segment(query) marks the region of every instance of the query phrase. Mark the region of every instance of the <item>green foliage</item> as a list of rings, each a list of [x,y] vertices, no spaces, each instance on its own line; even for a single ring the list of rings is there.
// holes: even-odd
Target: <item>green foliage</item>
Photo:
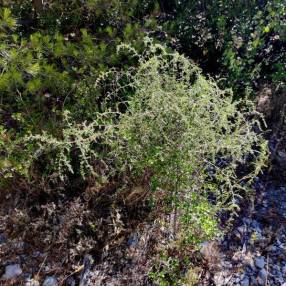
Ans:
[[[262,136],[254,132],[254,126],[259,124],[259,116],[255,113],[253,105],[247,101],[233,101],[230,91],[221,90],[213,80],[205,78],[198,67],[185,57],[175,52],[170,52],[164,47],[146,40],[148,48],[142,56],[129,46],[120,46],[119,51],[125,48],[140,60],[136,73],[130,72],[131,83],[134,93],[130,95],[126,103],[128,107],[126,112],[120,115],[118,123],[111,139],[112,153],[116,161],[116,168],[129,175],[129,180],[137,182],[143,177],[149,177],[150,181],[143,187],[152,192],[155,198],[159,192],[158,203],[164,205],[166,213],[173,217],[170,228],[178,242],[178,252],[182,251],[183,247],[192,247],[196,250],[200,243],[210,240],[222,234],[218,224],[217,213],[227,209],[235,213],[237,206],[236,199],[247,191],[252,180],[261,170],[267,156],[267,145]],[[184,270],[189,264],[183,261],[181,257],[173,254],[160,259],[150,273],[150,277],[159,285],[183,285],[195,279],[193,276],[186,282]],[[237,172],[241,166],[250,163],[251,167],[246,173]]]
[[[286,27],[283,19],[286,12],[285,7],[280,1],[270,1],[265,6],[260,9],[255,9],[256,13],[250,17],[246,17],[231,30],[231,37],[226,45],[226,49],[223,54],[222,61],[225,68],[229,73],[230,85],[238,85],[244,82],[244,86],[247,88],[257,87],[258,83],[266,80],[270,81],[279,88],[285,88],[285,81],[286,77],[285,70],[286,59],[283,44],[286,40]],[[284,65],[284,70],[281,69]]]
[[[123,44],[112,52],[104,41],[98,42],[86,29],[82,29],[76,40],[70,35],[34,33],[25,38],[21,38],[14,34],[15,22],[9,10],[4,9],[1,22],[6,28],[1,30],[1,72],[0,87],[3,112],[1,118],[1,171],[5,178],[18,173],[30,178],[51,176],[63,180],[71,176],[84,178],[94,176],[99,184],[115,176],[128,177],[124,179],[129,185],[136,181],[145,180],[144,188],[153,191],[155,199],[158,189],[164,192],[166,212],[174,216],[174,233],[178,231],[181,242],[195,245],[214,236],[218,231],[216,215],[220,208],[233,208],[240,189],[246,190],[249,182],[261,169],[266,153],[266,146],[261,136],[254,131],[253,127],[259,124],[250,102],[234,102],[230,91],[221,90],[214,81],[203,76],[200,69],[187,58],[145,38],[144,42],[146,49],[142,52],[132,46]],[[237,171],[240,166],[248,162],[248,158],[252,159],[250,171],[243,177]],[[132,27],[128,24],[122,32],[127,40],[133,37]],[[113,35],[113,28],[109,27],[106,34]],[[116,69],[113,65],[121,67]]]
[[[82,28],[66,35],[56,32],[53,36],[41,31],[20,38],[14,31],[17,27],[16,22],[9,9],[3,8],[1,14],[1,44],[0,67],[1,71],[0,84],[2,113],[0,118],[6,138],[13,142],[24,142],[26,137],[39,139],[44,134],[51,139],[63,140],[63,129],[66,125],[64,110],[70,110],[70,118],[74,126],[86,121],[91,125],[100,112],[104,112],[105,108],[114,107],[129,95],[126,89],[108,101],[108,107],[105,103],[110,90],[114,87],[114,83],[106,83],[100,88],[93,83],[100,74],[112,69],[114,65],[124,69],[138,61],[138,58],[116,53],[116,45],[124,39],[128,41],[135,39],[134,47],[142,46],[141,34],[136,32],[141,26],[137,23],[128,23],[120,31],[114,26],[105,26],[105,35],[116,39],[111,45],[108,39],[100,37],[103,30],[93,30],[87,24],[89,30]],[[207,142],[216,145],[218,139],[222,134],[228,141],[218,150],[208,150],[208,155],[213,157],[220,152],[227,158],[231,155],[234,161],[238,159],[238,149],[233,143],[231,154],[225,153],[231,140],[230,134],[234,133],[238,137],[237,146],[246,138],[250,138],[255,133],[249,128],[248,133],[239,138],[240,128],[235,129],[229,118],[237,118],[238,124],[244,126],[246,121],[237,111],[236,104],[230,104],[231,98],[224,95],[212,81],[207,82],[197,69],[186,60],[177,55],[178,65],[191,70],[184,74],[176,68],[179,75],[162,75],[163,79],[151,74],[171,69],[167,64],[168,55],[159,63],[155,58],[145,59],[145,63],[142,57],[139,61],[141,67],[129,88],[130,92],[135,89],[144,94],[144,101],[152,109],[164,108],[164,115],[160,114],[153,123],[153,117],[143,117],[145,111],[140,109],[142,98],[134,96],[135,103],[129,102],[130,111],[123,116],[120,125],[120,136],[129,138],[130,158],[135,173],[140,174],[145,170],[152,169],[153,176],[152,185],[163,187],[168,184],[170,189],[177,189],[177,177],[181,178],[179,188],[188,183],[190,175],[194,170],[194,163],[201,154],[195,152],[190,155],[188,150],[192,149],[194,138],[199,138],[203,154],[208,147]],[[186,97],[178,101],[172,92],[185,93],[188,85],[189,77],[196,77],[192,93],[187,92],[189,97],[202,97],[195,105]],[[212,127],[209,123],[217,116],[213,108],[227,111],[226,115],[218,119],[217,124],[221,130],[216,136],[210,137]],[[62,9],[66,13],[74,13],[66,6],[62,7],[56,5],[66,5],[56,1],[49,4],[44,13],[52,13]],[[17,161],[18,169],[28,169],[19,166],[20,162],[27,166],[27,158],[21,154],[19,161],[15,156],[13,166]],[[173,139],[166,142],[161,139],[158,130],[166,132]],[[91,2],[87,9],[94,9],[105,2]],[[137,137],[145,133],[144,137],[147,141],[137,150],[140,141]],[[158,97],[153,95],[156,89],[160,90],[159,94],[164,94],[165,99],[153,100]],[[242,142],[242,151],[247,152],[253,143],[250,139],[247,146]],[[130,7],[135,14],[141,9],[135,1]],[[161,80],[169,83],[167,91],[161,92]],[[81,165],[76,158],[69,158],[68,162],[74,162],[75,166]],[[142,115],[128,119],[128,115],[135,112]],[[11,7],[17,12],[20,6],[15,2]],[[116,6],[112,12],[121,11],[119,18],[125,14]],[[37,140],[32,140],[29,149],[33,150]],[[203,95],[209,93],[213,98],[211,102]],[[132,134],[131,127],[137,130],[139,135]],[[142,149],[146,150],[144,156],[137,152]],[[118,146],[118,150],[124,154],[125,150]],[[44,173],[50,168],[46,166],[42,169]],[[206,130],[201,130],[201,124],[205,125]],[[142,10],[151,11],[147,6]],[[47,18],[47,14],[37,16]],[[67,170],[72,168],[65,163]],[[67,157],[73,157],[73,151]],[[143,74],[147,69],[150,74]],[[187,133],[182,130],[190,128]],[[77,13],[83,13],[81,8]],[[19,17],[24,16],[19,11]],[[60,28],[65,29],[64,23]],[[135,123],[129,124],[130,119]],[[66,24],[68,28],[73,24]],[[174,63],[175,59],[168,59]],[[143,90],[148,87],[149,92]],[[118,32],[122,38],[117,37]],[[164,183],[166,177],[170,178]],[[50,159],[46,165],[50,165]],[[203,105],[209,108],[202,108]]]
[[[70,121],[68,112],[64,112],[64,126],[62,130],[62,138],[57,138],[45,132],[41,134],[27,136],[24,141],[36,147],[36,152],[32,154],[32,161],[36,161],[44,154],[51,154],[52,156],[49,163],[49,172],[53,172],[63,180],[65,175],[70,172],[73,173],[76,171],[83,177],[88,173],[99,177],[100,174],[95,174],[95,169],[91,164],[97,160],[100,160],[100,155],[94,151],[92,145],[97,144],[101,133],[97,131],[100,126],[96,120],[89,124],[85,122],[80,124],[76,124]],[[77,170],[72,166],[72,153],[75,153],[79,163]]]
[[[204,241],[208,241],[214,238],[214,237],[218,237],[221,233],[218,226],[217,215],[219,211],[219,207],[212,204],[209,201],[205,196],[201,196],[196,192],[190,192],[185,195],[185,201],[178,203],[179,209],[183,210],[183,214],[180,218],[183,230],[182,228],[181,238],[184,243],[192,245],[198,245]]]
[[[252,147],[261,145],[263,141],[262,137],[254,132],[253,126],[257,121],[249,117],[253,111],[251,104],[243,111],[239,111],[238,107],[241,102],[233,102],[231,95],[227,92],[220,89],[213,80],[208,80],[201,74],[200,70],[185,57],[176,53],[168,53],[166,49],[159,45],[151,45],[150,49],[139,60],[139,67],[132,79],[132,84],[135,92],[127,101],[128,111],[121,115],[118,125],[118,135],[114,143],[115,157],[119,158],[119,167],[131,170],[134,176],[142,176],[147,173],[152,175],[151,183],[154,188],[160,188],[173,195],[175,201],[182,202],[193,189],[202,196],[215,191],[218,202],[227,202],[231,195],[235,197],[235,188],[241,188],[237,174],[237,167],[246,162],[246,158],[250,155],[257,159],[256,163],[259,171],[261,165],[259,161],[261,152]],[[253,170],[253,174],[249,174],[249,179],[256,174]],[[217,184],[212,186],[208,181]]]
[[[101,159],[112,163],[113,173],[131,173],[130,181],[151,174],[150,181],[153,190],[163,189],[171,199],[171,209],[180,208],[182,220],[186,225],[197,225],[203,231],[200,240],[204,240],[214,233],[213,211],[205,217],[208,208],[212,209],[212,204],[207,203],[206,198],[215,193],[215,205],[222,206],[231,205],[235,198],[237,189],[242,188],[236,171],[239,166],[246,162],[247,156],[251,155],[255,167],[250,175],[244,178],[244,185],[261,170],[260,153],[264,154],[261,136],[252,131],[255,120],[247,117],[253,112],[251,104],[242,113],[238,108],[239,102],[233,102],[229,93],[219,89],[214,81],[205,79],[198,68],[183,56],[176,53],[170,53],[162,46],[146,40],[147,49],[141,57],[134,49],[127,46],[128,50],[134,52],[133,56],[137,57],[138,67],[125,71],[112,71],[106,75],[111,74],[117,81],[125,77],[124,85],[115,89],[115,84],[110,84],[114,90],[110,89],[109,96],[111,100],[121,93],[130,91],[128,100],[124,103],[127,107],[125,114],[119,110],[115,113],[94,108],[94,113],[89,115],[90,120],[77,123],[79,117],[70,113],[55,113],[54,120],[61,119],[58,124],[50,127],[46,121],[39,132],[28,125],[33,123],[34,116],[29,120],[20,112],[13,114],[13,118],[20,124],[24,131],[16,135],[10,130],[2,129],[2,137],[9,137],[9,143],[15,146],[6,151],[5,161],[20,154],[17,163],[22,161],[28,171],[41,158],[45,166],[41,172],[50,174],[56,172],[62,179],[68,173],[72,173],[76,170],[83,176],[97,173],[92,162]],[[11,86],[6,86],[5,91],[11,89],[17,91],[21,83],[24,88],[28,88],[30,84],[24,85],[23,77],[27,75],[28,83],[41,76],[40,70],[49,70],[55,76],[50,83],[56,87],[56,78],[62,75],[40,61],[40,65],[30,64],[22,55],[22,80]],[[93,84],[94,92],[99,93],[110,77],[103,75]],[[2,69],[11,76],[13,65],[8,64]],[[196,200],[191,208],[180,202]],[[28,92],[22,89],[20,93],[27,97]],[[31,41],[37,41],[42,38],[33,36]],[[193,222],[195,212],[198,220]],[[26,56],[32,58],[27,49]],[[24,107],[28,107],[23,99],[22,103]],[[39,56],[43,49],[40,45]],[[119,51],[127,47],[123,45]],[[60,37],[56,44],[62,41]],[[6,84],[12,84],[10,79]],[[104,84],[97,84],[100,80]],[[41,60],[46,58],[40,55]],[[191,194],[195,191],[196,195]]]
[[[179,286],[177,285],[192,286],[196,285],[199,281],[199,274],[201,273],[202,269],[198,267],[194,267],[191,262],[190,258],[187,254],[186,255],[187,251],[181,253],[180,257],[171,257],[165,254],[160,256],[159,261],[153,266],[152,270],[148,273],[150,278],[160,286]]]
[[[99,25],[97,29],[92,29],[88,24],[82,28],[77,26],[73,31],[63,35],[60,31],[50,33],[51,24],[40,21],[49,19],[56,22],[57,18],[52,18],[53,13],[57,13],[63,9],[63,13],[75,13],[60,1],[54,1],[48,5],[42,15],[37,15],[37,21],[32,22],[28,34],[25,29],[25,16],[30,15],[33,19],[32,6],[24,2],[13,2],[5,1],[6,7],[10,6],[17,15],[16,19],[8,8],[1,9],[0,20],[0,49],[0,96],[1,108],[0,121],[5,137],[14,147],[7,145],[3,154],[5,158],[5,166],[17,170],[22,174],[28,174],[32,156],[20,151],[22,144],[26,145],[26,138],[44,139],[40,136],[48,137],[43,141],[54,141],[54,145],[61,146],[55,141],[63,139],[67,123],[64,116],[65,109],[70,111],[70,122],[76,126],[81,126],[86,120],[88,125],[95,120],[98,111],[104,111],[106,107],[104,104],[109,88],[107,84],[100,89],[95,86],[96,79],[100,74],[109,70],[114,66],[124,67],[134,63],[132,59],[119,57],[116,52],[116,46],[123,40],[134,41],[134,44],[140,46],[143,41],[143,32],[141,24],[127,20],[129,22],[126,29],[122,30],[106,24],[105,26]],[[47,170],[55,170],[57,163],[51,168],[53,160],[46,160],[41,157],[42,163],[37,173],[47,174]],[[72,152],[68,154],[66,162],[72,162],[74,170],[81,164],[77,157],[77,152]],[[73,28],[69,22],[58,26],[56,30],[66,31],[66,28]],[[37,140],[32,140],[29,144],[28,153],[33,153]],[[92,1],[95,10],[105,2],[109,5],[106,1]],[[78,18],[82,22],[83,7],[77,7]],[[119,98],[109,101],[110,105],[116,105]],[[135,11],[137,6],[135,2],[128,8]],[[63,168],[72,169],[68,164],[64,163]],[[118,18],[127,16],[122,11]],[[103,9],[97,17],[102,18]],[[132,12],[127,19],[132,17]],[[114,7],[114,13],[118,10]],[[36,31],[41,27],[42,31]],[[93,17],[91,12],[89,18]],[[50,150],[51,146],[46,149]],[[82,169],[79,173],[83,173]]]
[[[219,75],[226,78],[225,85],[242,94],[258,87],[259,83],[267,81],[273,83],[277,86],[285,88],[285,66],[286,62],[285,55],[285,2],[280,0],[270,1],[210,1],[183,1],[179,2],[175,1],[174,5],[168,5],[163,1],[163,8],[172,14],[172,18],[165,23],[166,28],[173,36],[178,38],[183,51],[192,58],[197,60],[208,71]]]
[[[162,256],[160,259],[160,265],[156,265],[153,270],[149,272],[149,277],[154,281],[160,286],[181,285],[182,285],[181,270],[182,263],[180,263],[179,259],[166,256]]]
[[[0,22],[0,26],[1,30],[3,30],[8,29],[13,30],[15,29],[17,24],[16,25],[16,20],[12,15],[11,11],[7,8],[4,8],[1,12],[0,17],[1,21]]]
[[[254,105],[246,100],[235,100],[230,90],[221,89],[212,78],[206,78],[198,66],[185,56],[145,37],[146,32],[162,38],[167,37],[165,31],[169,32],[176,47],[175,35],[180,41],[182,50],[200,63],[207,71],[227,78],[223,87],[234,87],[236,97],[257,86],[261,81],[271,81],[278,87],[284,87],[285,81],[285,5],[279,0],[258,3],[254,1],[151,1],[128,0],[46,1],[44,7],[37,7],[34,1],[16,1],[4,0],[0,13],[0,183],[19,177],[36,182],[48,180],[55,185],[65,186],[73,180],[79,179],[101,185],[116,181],[121,189],[136,188],[147,193],[151,199],[164,207],[165,215],[172,218],[172,232],[180,250],[188,246],[195,251],[200,243],[221,234],[218,222],[218,214],[223,210],[236,211],[238,197],[247,192],[253,179],[261,171],[267,156],[267,144],[260,133],[261,116],[254,111]],[[179,285],[187,281],[182,276],[190,262],[184,255],[171,257],[166,255],[150,275],[160,285]],[[158,17],[162,26],[157,25]]]
[[[101,40],[105,40],[109,43],[113,42],[115,38],[122,36],[122,31],[128,27],[133,34],[137,32],[136,37],[140,39],[140,33],[142,33],[142,24],[144,24],[144,18],[146,15],[151,16],[154,12],[156,8],[156,1],[144,1],[132,0],[124,1],[110,0],[66,1],[44,1],[43,9],[38,9],[36,4],[29,0],[17,1],[4,0],[4,6],[10,8],[13,12],[20,20],[24,25],[22,32],[30,34],[31,28],[44,31],[50,34],[57,32],[64,34],[77,33],[82,29],[87,29],[92,33],[97,35]],[[130,40],[135,39],[132,36]],[[151,17],[155,21],[155,17]]]

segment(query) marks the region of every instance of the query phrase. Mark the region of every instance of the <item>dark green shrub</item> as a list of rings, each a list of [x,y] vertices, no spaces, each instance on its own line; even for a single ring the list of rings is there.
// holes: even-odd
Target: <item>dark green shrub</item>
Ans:
[[[170,32],[172,36],[177,38],[182,51],[189,56],[199,62],[204,69],[206,71],[226,78],[225,82],[225,86],[231,87],[240,94],[244,94],[257,87],[260,83],[270,82],[277,86],[285,86],[285,66],[286,62],[285,55],[285,4],[282,0],[268,1],[207,1],[175,1],[171,6],[169,1],[162,1],[162,9],[164,9],[171,15],[170,19],[165,22],[166,29]]]
[[[10,162],[5,161],[4,165],[27,174],[27,169],[31,158],[23,150],[22,144],[26,144],[26,138],[32,136],[36,137],[46,134],[55,140],[64,140],[64,129],[69,128],[64,115],[64,110],[69,110],[73,126],[78,124],[80,126],[86,121],[88,126],[95,118],[98,111],[102,112],[108,107],[104,104],[109,88],[107,82],[103,88],[95,87],[95,82],[99,75],[111,69],[115,66],[125,68],[134,63],[133,59],[119,57],[116,52],[117,45],[123,41],[130,41],[139,46],[143,43],[144,21],[129,21],[133,14],[126,15],[121,9],[115,26],[109,26],[112,17],[103,17],[105,10],[98,10],[98,5],[114,5],[108,1],[90,1],[92,11],[88,13],[91,22],[93,17],[109,21],[105,26],[99,25],[94,30],[90,22],[73,25],[72,23],[60,24],[52,31],[49,23],[44,24],[40,21],[49,19],[56,22],[57,18],[50,19],[48,15],[61,12],[63,15],[71,13],[78,13],[78,20],[83,21],[82,15],[89,7],[81,7],[80,2],[74,1],[74,5],[78,5],[78,9],[72,11],[66,2],[54,1],[47,6],[42,13],[35,18],[28,32],[25,29],[23,22],[29,14],[33,20],[32,5],[28,5],[28,1],[13,2],[5,1],[7,6],[11,6],[17,15],[17,19],[8,8],[1,9],[0,28],[1,47],[0,62],[0,81],[1,107],[0,122],[2,130],[2,141],[5,142],[4,157],[9,153]],[[58,167],[51,168],[53,155],[39,157],[40,151],[34,158],[38,157],[41,163],[37,168],[38,175],[50,173],[51,169],[55,170]],[[81,164],[78,159],[77,151],[68,152],[69,160],[76,169]],[[27,153],[33,154],[35,147],[35,140],[30,142]],[[138,3],[132,2],[128,9],[135,12]],[[108,104],[116,106],[120,98],[114,98]],[[99,15],[94,15],[94,10],[99,11]],[[124,21],[120,23],[120,17],[124,17]],[[113,14],[118,10],[114,6]],[[68,28],[74,31],[65,31]],[[68,33],[63,35],[60,31]],[[43,29],[37,32],[39,28]]]

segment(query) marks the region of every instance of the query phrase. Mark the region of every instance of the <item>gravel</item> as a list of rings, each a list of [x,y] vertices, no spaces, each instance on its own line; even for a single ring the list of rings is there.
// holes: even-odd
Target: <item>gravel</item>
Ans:
[[[220,260],[217,264],[221,266],[218,271],[213,265],[209,265],[209,269],[211,276],[217,278],[212,281],[214,285],[226,286],[230,285],[251,286],[269,285],[274,286],[286,286],[286,219],[284,220],[286,216],[286,187],[280,185],[270,184],[267,188],[262,183],[257,191],[257,196],[254,209],[250,212],[245,211],[237,222],[237,226],[220,241],[218,241],[221,250]],[[228,276],[224,276],[224,280],[219,280],[217,274],[223,272],[228,274]],[[207,243],[205,243],[202,248],[204,248]],[[203,256],[205,251],[202,251]]]

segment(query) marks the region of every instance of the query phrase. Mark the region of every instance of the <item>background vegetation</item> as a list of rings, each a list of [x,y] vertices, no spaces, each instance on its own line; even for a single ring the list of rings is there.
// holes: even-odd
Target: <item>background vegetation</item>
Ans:
[[[21,188],[36,189],[42,193],[53,188],[56,197],[59,193],[81,197],[83,190],[94,188],[92,196],[96,200],[100,191],[114,185],[110,204],[117,203],[117,194],[123,194],[123,205],[148,205],[148,212],[156,214],[155,210],[162,206],[164,214],[173,218],[171,225],[174,241],[179,242],[176,248],[198,248],[199,243],[213,238],[224,230],[220,226],[220,216],[223,210],[230,218],[238,209],[237,199],[248,193],[252,181],[264,167],[267,156],[267,146],[262,135],[265,124],[263,117],[255,111],[256,92],[266,85],[272,87],[273,97],[281,95],[285,90],[285,44],[286,30],[284,1],[139,1],[135,0],[121,1],[92,0],[83,1],[15,1],[4,0],[0,13],[0,160],[1,188],[12,190]],[[174,256],[169,270],[160,265],[152,270],[151,277],[161,285],[175,285],[182,273],[181,263],[186,258]],[[169,271],[176,273],[171,277]]]

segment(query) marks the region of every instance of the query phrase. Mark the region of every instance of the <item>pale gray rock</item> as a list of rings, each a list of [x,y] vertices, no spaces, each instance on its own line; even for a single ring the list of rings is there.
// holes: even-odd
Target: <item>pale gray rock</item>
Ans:
[[[44,281],[42,286],[58,286],[58,282],[56,277],[52,276],[47,276],[49,277],[46,277]]]
[[[264,268],[265,264],[265,258],[263,256],[259,256],[261,257],[257,257],[255,260],[255,264],[257,268],[258,267],[260,269]]]
[[[18,264],[10,264],[12,265],[7,265],[5,268],[5,273],[2,275],[1,280],[8,280],[14,278],[15,278],[20,275],[22,274],[22,270],[20,265]]]
[[[241,282],[241,286],[249,286],[250,284],[249,276],[248,278],[246,275],[246,278],[245,276]]]
[[[260,278],[264,281],[266,280],[267,276],[267,271],[265,269],[261,269],[259,272],[259,274],[258,274]]]
[[[25,282],[25,286],[39,286],[40,285],[39,281],[38,281],[34,279],[29,279]]]

